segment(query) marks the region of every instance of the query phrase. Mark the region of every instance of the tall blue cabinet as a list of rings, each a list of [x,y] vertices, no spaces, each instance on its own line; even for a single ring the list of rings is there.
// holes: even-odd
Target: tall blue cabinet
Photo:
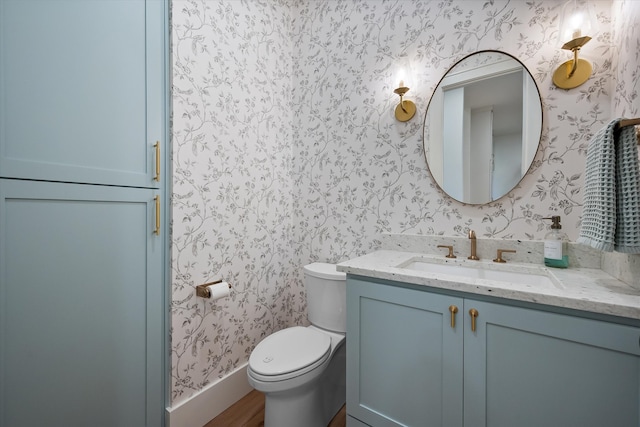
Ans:
[[[167,348],[166,307],[166,235],[168,91],[167,85],[168,7],[167,0],[0,0],[0,427],[46,426],[163,426]]]

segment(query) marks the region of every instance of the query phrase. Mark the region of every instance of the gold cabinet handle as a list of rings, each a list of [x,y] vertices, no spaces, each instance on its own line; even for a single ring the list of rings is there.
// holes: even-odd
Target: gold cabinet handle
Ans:
[[[159,235],[160,233],[160,196],[156,195],[154,198],[155,202],[155,225],[154,234]]]
[[[154,145],[155,151],[155,173],[154,180],[159,182],[160,180],[160,144],[158,140]]]
[[[455,328],[455,320],[456,314],[458,311],[458,310],[457,306],[453,305],[452,304],[449,308],[449,309],[451,316],[451,328]]]
[[[469,313],[471,317],[471,331],[474,332],[476,331],[476,318],[478,317],[479,313],[477,310],[472,308],[472,309],[469,310]]]

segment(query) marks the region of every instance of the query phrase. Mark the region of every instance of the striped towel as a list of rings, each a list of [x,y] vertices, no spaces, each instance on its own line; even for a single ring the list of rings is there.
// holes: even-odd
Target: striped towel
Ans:
[[[589,143],[586,167],[584,201],[581,229],[577,242],[605,251],[614,251],[629,253],[640,253],[640,171],[635,130],[631,125],[616,131],[616,126],[621,119],[615,119],[597,132]]]

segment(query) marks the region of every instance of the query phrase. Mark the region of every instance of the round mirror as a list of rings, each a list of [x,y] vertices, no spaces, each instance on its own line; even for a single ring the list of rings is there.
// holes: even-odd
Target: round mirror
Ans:
[[[424,126],[424,151],[429,169],[438,186],[451,197],[461,202],[469,204],[484,204],[501,198],[516,186],[529,169],[537,151],[542,131],[542,105],[537,85],[529,72],[521,62],[509,54],[496,51],[479,51],[464,58],[452,66],[437,85],[427,109]]]

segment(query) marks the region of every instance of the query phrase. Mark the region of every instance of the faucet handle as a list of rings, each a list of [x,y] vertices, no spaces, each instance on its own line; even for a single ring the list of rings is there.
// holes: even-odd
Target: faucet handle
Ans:
[[[497,258],[492,260],[495,262],[500,263],[506,263],[506,259],[505,261],[502,257],[503,252],[504,253],[516,253],[516,251],[514,250],[501,249],[497,249]]]
[[[453,246],[443,245],[439,245],[436,247],[441,248],[448,248],[449,252],[445,257],[448,258],[456,258],[455,254],[454,253]]]

